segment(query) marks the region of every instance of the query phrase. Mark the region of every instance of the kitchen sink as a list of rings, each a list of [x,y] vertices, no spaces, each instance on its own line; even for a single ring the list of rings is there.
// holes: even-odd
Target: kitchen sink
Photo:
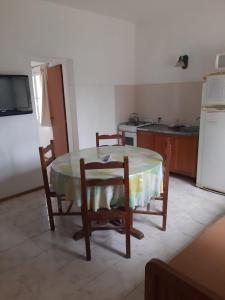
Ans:
[[[197,126],[190,126],[180,125],[176,125],[174,126],[168,126],[169,129],[174,131],[177,132],[197,132],[199,131],[199,127]]]
[[[197,126],[191,126],[179,125],[169,126],[165,124],[160,124],[155,123],[139,128],[141,129],[152,130],[157,132],[172,133],[174,133],[172,132],[180,134],[184,133],[191,134],[195,134],[199,132],[199,127]]]

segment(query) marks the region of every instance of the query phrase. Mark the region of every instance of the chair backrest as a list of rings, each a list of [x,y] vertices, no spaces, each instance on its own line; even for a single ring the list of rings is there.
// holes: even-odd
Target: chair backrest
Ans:
[[[55,159],[56,158],[54,148],[54,142],[55,141],[51,140],[49,145],[45,147],[39,147],[39,152],[41,165],[43,178],[44,184],[44,186],[46,193],[50,193],[49,183],[48,178],[48,174],[47,169],[48,167]]]
[[[96,134],[96,147],[100,147],[100,140],[111,140],[113,139],[119,141],[117,142],[119,143],[114,146],[122,145],[120,146],[125,146],[125,134],[123,130],[122,134],[117,133],[119,134],[105,135],[99,135],[98,131]]]
[[[170,171],[171,157],[172,152],[171,145],[171,138],[167,137],[165,141],[163,155],[162,153],[163,159],[163,166],[164,172],[163,187],[164,195],[168,196],[169,178]]]
[[[84,159],[80,159],[80,164],[81,184],[82,206],[83,211],[86,212],[88,211],[87,202],[87,188],[89,187],[100,186],[109,186],[124,185],[124,206],[125,210],[129,210],[129,176],[128,157],[124,157],[124,161],[123,162],[117,161],[113,161],[105,163],[97,162],[85,163]],[[124,169],[123,176],[124,177],[114,177],[107,179],[87,179],[86,176],[86,171],[89,170],[101,170],[104,169]]]

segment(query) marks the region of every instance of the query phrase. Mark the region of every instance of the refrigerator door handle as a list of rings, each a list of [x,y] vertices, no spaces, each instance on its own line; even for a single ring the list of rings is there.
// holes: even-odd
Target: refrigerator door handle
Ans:
[[[204,105],[206,106],[202,106],[202,110],[204,111],[211,112],[224,112],[225,110],[225,105]]]
[[[208,113],[214,113],[225,112],[225,109],[221,109],[211,108],[202,108],[202,111],[206,111]]]

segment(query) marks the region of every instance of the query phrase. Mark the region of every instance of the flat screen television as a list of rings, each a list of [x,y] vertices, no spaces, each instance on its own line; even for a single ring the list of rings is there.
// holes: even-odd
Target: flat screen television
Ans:
[[[0,75],[0,116],[4,116],[24,114],[28,114],[33,112],[32,107],[31,96],[29,84],[29,79],[27,75]]]

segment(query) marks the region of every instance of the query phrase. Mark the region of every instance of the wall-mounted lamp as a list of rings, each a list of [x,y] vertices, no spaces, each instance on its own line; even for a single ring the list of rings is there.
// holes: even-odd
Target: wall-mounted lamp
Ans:
[[[180,56],[178,60],[178,61],[175,66],[178,67],[182,67],[180,68],[186,69],[188,66],[188,62],[189,58],[188,55],[182,55],[184,56]]]

